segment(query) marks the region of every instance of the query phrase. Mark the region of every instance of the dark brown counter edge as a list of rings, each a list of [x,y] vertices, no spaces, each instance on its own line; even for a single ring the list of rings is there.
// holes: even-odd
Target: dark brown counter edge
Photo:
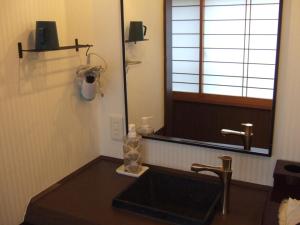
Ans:
[[[105,159],[101,156],[100,156],[83,166],[77,170],[68,175],[56,183],[52,185],[48,188],[32,198],[30,202],[32,203],[36,202],[36,201],[49,193],[55,189],[71,179],[75,176],[77,175],[91,166],[102,160],[104,160],[108,161],[109,160]],[[112,157],[110,161],[112,161],[114,160]]]
[[[77,170],[67,176],[48,188],[32,198],[30,202],[31,203],[33,203],[37,201],[43,197],[71,179],[75,176],[79,174],[83,171],[100,161],[105,161],[122,164],[122,159],[114,158],[106,156],[99,156],[99,157],[93,160]],[[200,177],[206,180],[214,181],[218,181],[220,179],[217,177],[201,174],[188,173],[188,171],[185,171],[158,166],[157,166],[146,164],[148,166],[153,169],[168,172],[175,174],[193,177],[194,176]],[[253,183],[236,180],[232,180],[232,184],[238,186],[251,189],[270,192],[272,189],[272,187],[264,185],[256,184]],[[24,223],[19,224],[22,225],[30,225],[32,224]],[[266,203],[267,205],[267,201],[266,199]]]

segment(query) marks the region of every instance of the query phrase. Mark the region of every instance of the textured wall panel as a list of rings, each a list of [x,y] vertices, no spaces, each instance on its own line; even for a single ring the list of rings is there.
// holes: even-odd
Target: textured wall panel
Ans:
[[[69,45],[74,43],[74,38],[78,37],[83,43],[94,42],[94,36],[90,26],[95,26],[91,17],[92,1],[34,0],[21,1],[17,0],[2,0],[0,12],[0,131],[0,225],[16,225],[21,223],[28,203],[32,196],[40,192],[73,171],[96,157],[100,154],[99,136],[100,132],[99,123],[99,100],[89,103],[82,101],[77,88],[74,84],[75,68],[85,61],[84,52],[80,55],[73,51],[32,54],[24,53],[24,59],[18,60],[17,42],[22,41],[25,48],[34,46],[33,33],[36,20],[55,20],[57,23],[61,45]],[[82,27],[78,26],[78,21],[82,21]]]

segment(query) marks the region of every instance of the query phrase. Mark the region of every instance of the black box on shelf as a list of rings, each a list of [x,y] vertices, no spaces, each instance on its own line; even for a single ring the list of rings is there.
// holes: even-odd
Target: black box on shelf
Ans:
[[[275,167],[273,175],[274,179],[274,185],[272,193],[272,200],[279,202],[281,202],[283,199],[292,198],[300,199],[300,163],[298,162],[286,161],[282,160],[278,160]]]

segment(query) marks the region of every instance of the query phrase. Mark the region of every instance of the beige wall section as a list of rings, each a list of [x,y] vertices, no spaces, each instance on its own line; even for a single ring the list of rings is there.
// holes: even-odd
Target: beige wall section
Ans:
[[[284,6],[281,55],[280,62],[279,80],[274,141],[273,157],[269,158],[240,154],[222,151],[169,143],[153,141],[145,141],[146,145],[146,161],[154,164],[181,169],[185,170],[189,170],[191,163],[195,162],[219,165],[220,161],[216,157],[220,155],[229,155],[233,157],[233,167],[234,171],[233,175],[234,179],[242,180],[257,183],[271,185],[273,181],[272,176],[275,163],[277,159],[284,159],[300,161],[300,140],[299,136],[300,130],[300,104],[299,100],[300,90],[300,75],[299,77],[300,65],[299,61],[300,55],[300,0],[291,0],[289,1],[284,1]],[[109,139],[104,139],[100,144],[106,148],[102,148],[102,154],[122,158],[121,144],[112,143]],[[122,99],[118,102],[112,103],[110,107],[118,104],[122,104]],[[121,73],[118,78],[122,79]]]
[[[129,27],[130,21],[143,21],[144,25],[146,25],[148,29],[146,37],[150,41],[142,42],[138,42],[137,44],[131,43],[126,43],[126,59],[133,60],[142,61],[142,64],[130,66],[127,75],[129,123],[134,123],[139,127],[141,124],[141,117],[146,116],[154,116],[150,123],[155,129],[156,131],[162,128],[164,124],[164,50],[163,1],[159,0],[124,0],[126,37],[128,39]]]
[[[111,113],[124,115],[123,81],[121,52],[120,7],[119,0],[92,0],[88,1],[72,0],[65,1],[59,0],[29,0],[25,1],[9,0],[3,0],[0,12],[0,122],[1,126],[0,135],[0,225],[17,225],[22,219],[27,203],[32,196],[99,154],[99,143],[102,155],[122,157],[122,143],[110,140],[110,124],[109,117]],[[188,170],[192,162],[207,163],[214,165],[220,164],[216,156],[227,154],[233,157],[234,178],[241,180],[264,184],[272,184],[272,176],[274,165],[277,159],[286,159],[300,161],[300,141],[299,137],[300,117],[300,105],[299,101],[300,89],[299,63],[300,53],[300,16],[298,12],[300,8],[300,1],[296,0],[285,1],[284,11],[282,44],[274,145],[273,158],[268,158],[238,154],[163,142],[146,141],[146,161],[155,164]],[[43,66],[36,65],[34,59],[28,64],[33,66],[27,69],[29,75],[19,74],[19,61],[17,57],[16,44],[19,40],[25,42],[28,35],[34,27],[33,21],[39,19],[55,19],[63,24],[68,22],[71,30],[67,30],[59,25],[61,34],[65,34],[66,44],[77,36],[87,42],[92,41],[86,35],[95,33],[96,50],[108,61],[109,69],[103,78],[105,97],[99,101],[88,103],[79,101],[78,95],[73,86],[73,69],[59,73],[61,67],[77,65],[78,57],[74,57],[74,52],[41,54],[37,60],[56,58],[69,55],[66,64],[61,60],[47,60]],[[75,21],[91,22],[92,31],[86,30],[89,25],[81,23],[75,26],[70,24],[71,18]],[[75,5],[71,8],[78,13],[72,13],[65,8],[65,4],[71,4],[72,1]],[[59,67],[47,65],[56,62]]]
[[[2,0],[0,11],[0,123],[0,225],[16,225],[21,223],[30,198],[73,171],[100,155],[100,99],[89,103],[80,100],[79,93],[74,83],[76,67],[85,62],[84,49],[79,56],[74,50],[67,51],[35,54],[24,54],[24,59],[19,61],[17,50],[17,43],[21,40],[25,48],[34,46],[31,31],[35,29],[35,20],[56,20],[58,28],[61,46],[73,44],[76,37],[83,43],[91,42],[96,44],[94,35],[96,28],[93,1],[87,0],[28,0],[24,1],[14,0]],[[100,47],[94,50],[101,54]]]

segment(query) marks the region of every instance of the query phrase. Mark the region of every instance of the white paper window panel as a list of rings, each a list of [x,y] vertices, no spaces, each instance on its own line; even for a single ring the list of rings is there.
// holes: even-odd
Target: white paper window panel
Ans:
[[[176,82],[192,83],[196,84],[199,83],[199,75],[182,74],[181,74],[173,74],[173,78],[172,78],[173,80],[171,81]]]
[[[276,3],[279,4],[280,2],[280,0],[252,0],[252,4],[272,4]]]
[[[279,15],[279,4],[271,4],[269,5],[252,5],[251,10],[251,19],[278,19]]]
[[[274,94],[273,90],[262,89],[248,88],[247,89],[247,97],[257,98],[266,99],[273,99],[273,92]]]
[[[204,48],[244,48],[244,35],[204,35]]]
[[[247,82],[248,80],[245,74],[245,78],[243,80],[243,87],[246,88],[248,87],[248,83]]]
[[[173,54],[172,56],[173,60],[186,60],[199,61],[200,57],[200,52],[199,48],[173,48]]]
[[[264,88],[273,89],[274,87],[274,80],[272,79],[262,79],[248,78],[247,81],[247,86],[249,87]]]
[[[199,34],[200,32],[200,21],[173,21],[172,24],[173,33],[186,33]]]
[[[251,35],[250,40],[250,49],[276,49],[277,47],[277,35]]]
[[[250,34],[277,34],[278,30],[278,21],[276,20],[252,20],[251,23]]]
[[[205,49],[204,52],[204,61],[208,61],[225,62],[237,62],[242,63],[243,61],[244,54],[244,50],[228,49]]]
[[[238,5],[236,6],[222,6],[206,7],[205,10],[205,15],[204,13],[205,20],[217,20],[236,19],[245,19],[246,10],[245,12],[246,6],[244,5]]]
[[[199,74],[199,62],[187,62],[177,61],[173,61],[172,65],[173,73],[180,73],[195,74]]]
[[[204,63],[203,64],[203,73],[205,74],[218,75],[237,76],[242,76],[243,74],[243,64],[227,63],[218,63],[206,62]]]
[[[199,93],[199,84],[191,84],[177,83],[173,83],[172,86],[172,90],[174,91],[181,92],[198,93]]]
[[[204,34],[244,34],[245,26],[245,22],[243,21],[205,21],[204,24]]]
[[[206,0],[205,3],[205,5],[231,5],[242,4],[246,4],[246,0]]]
[[[200,19],[200,6],[193,6],[189,7],[183,6],[185,7],[172,7],[172,19],[175,20],[179,20],[196,19]]]
[[[172,2],[172,6],[185,6],[196,5],[200,5],[200,0],[173,0]]]
[[[274,50],[250,50],[249,53],[249,63],[254,63],[271,64],[275,64],[276,62],[276,51]]]
[[[267,78],[274,79],[275,75],[275,65],[263,65],[253,64],[249,64],[248,67],[248,77],[254,77]]]
[[[209,6],[210,5],[233,5],[242,4],[246,4],[246,0],[205,0],[205,5]],[[252,4],[263,4],[278,3],[279,5],[280,0],[252,0]]]
[[[243,82],[243,78],[241,77],[235,77],[217,76],[212,76],[204,75],[203,78],[203,84],[210,84],[223,85],[242,86]]]
[[[172,38],[173,44],[172,42],[173,47],[200,47],[200,35],[173,35]]]
[[[240,87],[233,87],[223,86],[207,85],[203,85],[203,92],[207,94],[227,95],[230,96],[242,96],[242,88]]]

